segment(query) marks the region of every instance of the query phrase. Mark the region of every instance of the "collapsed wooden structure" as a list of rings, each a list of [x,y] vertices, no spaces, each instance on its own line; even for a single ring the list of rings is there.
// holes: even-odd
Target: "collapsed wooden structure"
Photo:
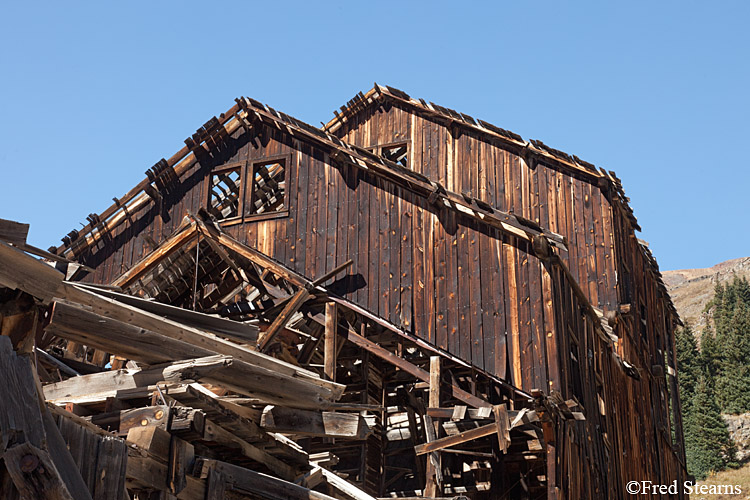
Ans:
[[[47,252],[28,246],[23,225],[0,222],[0,316],[3,393],[0,415],[1,489],[8,498],[274,498],[468,497],[473,498],[624,498],[629,480],[651,480],[657,485],[686,480],[674,347],[674,328],[679,321],[648,248],[634,236],[638,226],[617,177],[582,160],[452,110],[377,85],[366,94],[359,94],[319,130],[249,98],[240,98],[230,110],[202,126],[173,157],[158,161],[140,184]]]

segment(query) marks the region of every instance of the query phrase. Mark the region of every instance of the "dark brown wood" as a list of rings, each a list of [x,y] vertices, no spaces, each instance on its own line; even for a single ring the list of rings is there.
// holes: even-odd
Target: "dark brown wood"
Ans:
[[[666,384],[652,379],[674,339],[675,316],[651,253],[634,237],[637,226],[618,178],[536,141],[527,142],[517,136],[454,111],[411,98],[398,91],[376,86],[368,95],[355,98],[326,130],[336,133],[329,136],[254,101],[241,99],[242,118],[221,118],[217,134],[236,126],[228,143],[213,135],[179,161],[180,184],[159,216],[149,195],[134,192],[123,207],[106,212],[102,235],[89,230],[60,250],[95,269],[85,280],[108,284],[123,276],[136,282],[192,246],[185,240],[172,255],[149,255],[155,249],[166,254],[186,212],[197,213],[209,200],[206,173],[233,164],[252,165],[283,156],[288,159],[286,211],[269,218],[248,217],[231,220],[192,219],[205,239],[200,252],[214,254],[221,267],[214,281],[203,283],[207,290],[223,279],[239,292],[243,268],[249,280],[244,291],[261,284],[277,304],[295,289],[313,291],[304,311],[321,318],[324,301],[335,301],[340,307],[339,323],[370,324],[373,340],[347,335],[338,356],[327,355],[319,326],[303,327],[304,355],[289,354],[296,341],[277,314],[267,319],[291,339],[277,356],[344,379],[353,393],[345,399],[387,408],[394,403],[388,393],[368,393],[375,384],[348,379],[353,366],[367,363],[367,374],[387,366],[386,380],[406,384],[415,391],[427,389],[426,356],[439,354],[445,362],[444,396],[483,407],[516,394],[514,409],[533,391],[580,401],[587,419],[573,428],[554,426],[555,447],[529,467],[546,468],[545,483],[526,484],[532,490],[554,485],[561,498],[623,497],[624,477],[645,477],[668,482],[685,472],[679,436],[673,444],[668,400],[679,409],[676,391],[665,392]],[[190,329],[134,311],[79,299],[94,314],[202,348],[251,364],[336,391],[307,372],[212,337],[208,326]],[[376,461],[358,448],[359,461],[344,474],[382,477],[380,492],[404,483],[405,472],[394,469],[375,470]],[[46,302],[57,295],[76,302],[58,276],[19,287]],[[504,448],[503,486],[515,484],[521,471],[515,449],[530,440],[515,435],[513,444]],[[377,157],[395,143],[408,145],[407,168]],[[313,278],[349,259],[352,271],[332,282],[316,283]],[[630,304],[631,317],[602,327],[598,309],[623,310]],[[0,283],[47,264],[23,262],[15,255],[19,268],[0,272]],[[87,339],[79,337],[68,351],[82,358]],[[246,185],[241,188],[241,204],[247,204]],[[389,449],[371,452],[386,457]],[[446,492],[458,491],[446,482]],[[356,147],[371,148],[373,156]],[[385,458],[391,468],[396,459]]]
[[[29,229],[29,224],[26,224],[8,220],[0,219],[0,240],[16,245],[21,245],[25,244]]]
[[[270,476],[222,462],[210,460],[201,460],[200,465],[206,475],[211,468],[222,474],[226,481],[229,489],[237,489],[251,493],[259,498],[273,500],[334,500],[333,497]]]
[[[284,308],[265,332],[258,342],[258,350],[262,352],[266,351],[276,336],[286,325],[292,315],[296,313],[299,309],[311,296],[307,289],[301,288],[286,304]]]
[[[35,447],[29,443],[23,443],[6,450],[3,456],[5,466],[17,489],[24,498],[34,498],[52,500],[78,500],[91,499],[90,495],[74,497],[69,491],[47,452]]]
[[[430,373],[419,368],[374,343],[349,330],[348,334],[348,340],[404,371],[425,382],[429,382],[430,378]],[[451,389],[453,397],[475,407],[491,406],[487,402],[451,384]]]

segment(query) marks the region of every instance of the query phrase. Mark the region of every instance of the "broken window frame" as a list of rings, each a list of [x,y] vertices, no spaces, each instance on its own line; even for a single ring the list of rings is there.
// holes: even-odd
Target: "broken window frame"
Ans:
[[[409,154],[410,152],[409,141],[397,141],[395,142],[372,146],[366,149],[369,151],[378,156],[395,162],[405,168],[411,169],[410,157]],[[393,159],[384,153],[387,150],[393,150],[404,146],[406,150],[403,156],[404,160],[404,163]]]
[[[209,212],[214,216],[213,199],[213,177],[219,175],[235,171],[239,172],[239,176],[238,183],[239,187],[237,199],[237,207],[236,214],[218,219],[217,220],[222,223],[235,223],[241,221],[244,210],[244,177],[246,173],[247,161],[235,162],[222,165],[215,168],[211,171],[208,180],[207,198],[206,203]]]
[[[256,221],[289,216],[289,171],[292,161],[292,154],[286,154],[260,158],[253,160],[247,162],[245,180],[243,183],[243,217],[244,221]],[[252,185],[258,168],[274,163],[280,163],[283,168],[284,196],[281,206],[277,210],[259,213],[250,212],[247,210],[254,206]]]

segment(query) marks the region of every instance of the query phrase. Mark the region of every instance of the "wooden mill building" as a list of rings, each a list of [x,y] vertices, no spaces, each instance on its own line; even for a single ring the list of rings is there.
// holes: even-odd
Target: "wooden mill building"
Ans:
[[[189,407],[241,437],[244,424],[260,431],[266,455],[245,452],[241,462],[224,453],[219,437],[195,437],[174,424],[184,416],[157,427],[168,436],[164,473],[182,472],[178,482],[140,477],[132,449],[123,452],[124,498],[298,498],[427,497],[591,499],[626,498],[625,484],[632,479],[664,484],[687,480],[674,349],[674,329],[680,322],[648,247],[636,237],[638,225],[617,176],[582,160],[456,111],[414,98],[394,88],[378,86],[352,99],[320,129],[244,96],[189,137],[180,151],[149,169],[144,180],[100,214],[90,214],[87,226],[66,235],[61,246],[44,253],[6,236],[3,251],[13,266],[0,267],[5,303],[21,300],[9,291],[20,290],[37,312],[31,327],[6,331],[20,357],[30,335],[45,354],[36,365],[46,401],[61,422],[73,414],[95,424],[117,412],[119,427],[98,426],[131,444],[144,438],[124,423],[123,412],[151,411],[159,401],[175,415]],[[196,384],[175,383],[175,376],[158,375],[135,396],[89,389],[58,364],[98,380],[119,369],[148,371],[165,363],[200,385],[203,396],[233,415],[223,420],[197,404]],[[43,256],[62,274],[43,286],[28,280],[42,269],[20,250]],[[209,356],[223,356],[222,369],[196,369]],[[194,447],[190,460],[175,458],[176,441]],[[282,493],[264,493],[251,485],[268,480]]]

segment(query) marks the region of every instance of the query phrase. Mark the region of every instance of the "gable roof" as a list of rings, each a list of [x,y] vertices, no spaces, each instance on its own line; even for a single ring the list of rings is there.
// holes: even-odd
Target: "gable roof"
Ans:
[[[579,158],[548,146],[539,140],[524,140],[520,135],[454,110],[419,98],[414,98],[402,90],[374,83],[374,87],[365,93],[360,92],[338,110],[334,110],[334,118],[322,126],[323,131],[334,134],[357,115],[371,106],[389,101],[449,126],[455,125],[479,134],[489,139],[496,140],[528,162],[532,160],[562,171],[582,176],[601,189],[610,192],[613,209],[621,211],[634,232],[641,230],[622,185],[621,181],[614,172],[594,165]],[[656,280],[658,288],[667,301],[670,309],[679,322],[679,317],[663,282],[657,261],[648,248],[643,245],[638,245],[648,268]]]
[[[356,146],[351,145],[331,134],[299,120],[251,98],[242,97],[235,100],[237,104],[218,117],[214,117],[189,138],[185,140],[186,146],[169,158],[161,160],[146,172],[147,177],[120,199],[114,198],[115,203],[99,215],[91,214],[87,217],[89,222],[83,229],[71,231],[63,240],[63,245],[55,249],[55,254],[73,257],[86,248],[98,242],[103,235],[128,220],[128,216],[160,198],[160,191],[168,188],[171,181],[185,173],[205,153],[211,150],[221,139],[242,128],[248,131],[255,130],[259,124],[276,128],[316,146],[329,154],[332,160],[345,163],[397,184],[402,188],[421,196],[434,204],[453,210],[480,223],[500,230],[530,242],[536,236],[542,236],[553,246],[565,249],[564,238],[518,215],[497,210],[481,200],[446,190],[443,186],[425,176]]]
[[[520,135],[454,110],[419,98],[413,98],[403,91],[387,86],[382,86],[375,83],[373,88],[364,94],[360,92],[338,111],[334,110],[334,118],[322,126],[323,130],[333,134],[359,113],[374,104],[388,101],[397,103],[419,114],[448,125],[457,125],[489,139],[497,140],[510,150],[527,160],[537,161],[554,168],[584,176],[591,182],[604,189],[611,187],[615,204],[621,208],[635,230],[641,230],[630,206],[619,179],[614,172],[600,168],[575,156],[550,147],[539,140],[524,140]]]
[[[360,147],[349,144],[334,135],[335,130],[349,118],[371,104],[383,99],[392,99],[425,113],[501,140],[522,154],[554,167],[569,169],[588,176],[602,188],[610,187],[613,195],[613,206],[623,211],[633,228],[640,230],[629,206],[619,179],[611,172],[607,172],[581,160],[545,146],[539,141],[525,142],[517,135],[455,111],[409,97],[406,93],[390,87],[383,87],[376,85],[368,94],[359,94],[342,108],[342,114],[319,129],[253,99],[245,97],[236,98],[236,104],[218,118],[214,116],[185,141],[185,146],[168,159],[162,159],[146,172],[147,177],[120,199],[114,198],[114,203],[101,214],[90,214],[87,218],[89,223],[80,230],[73,230],[63,238],[63,246],[49,249],[55,254],[72,259],[82,250],[99,242],[106,233],[128,220],[130,214],[160,199],[160,190],[168,189],[171,181],[185,173],[220,141],[240,128],[250,132],[261,124],[282,130],[294,137],[311,143],[329,153],[332,160],[343,162],[395,183],[435,204],[471,218],[481,224],[492,227],[530,242],[539,235],[554,247],[566,249],[565,238],[518,215],[497,210],[482,200],[448,191],[438,182]],[[675,316],[679,319],[663,282],[655,259],[640,246],[643,257]]]

